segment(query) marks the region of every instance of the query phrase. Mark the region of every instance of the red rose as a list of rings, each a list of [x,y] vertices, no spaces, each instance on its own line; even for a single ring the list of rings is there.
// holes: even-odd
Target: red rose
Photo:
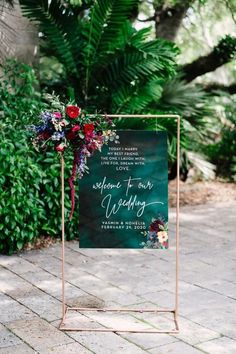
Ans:
[[[38,135],[38,138],[41,140],[46,140],[50,137],[50,133],[45,131],[46,132],[42,132],[42,133]]]
[[[63,152],[64,150],[64,145],[60,144],[56,146],[55,149],[55,150],[59,152]]]
[[[77,118],[80,114],[81,113],[81,109],[79,107],[71,105],[72,106],[67,106],[66,110],[66,114],[71,118],[73,119]]]
[[[84,127],[84,133],[87,134],[92,133],[94,130],[94,125],[92,124],[85,124]]]
[[[66,137],[68,140],[72,140],[76,138],[76,134],[70,130],[66,135]]]
[[[75,133],[80,130],[80,126],[78,125],[74,125],[76,126],[72,127],[71,132]]]

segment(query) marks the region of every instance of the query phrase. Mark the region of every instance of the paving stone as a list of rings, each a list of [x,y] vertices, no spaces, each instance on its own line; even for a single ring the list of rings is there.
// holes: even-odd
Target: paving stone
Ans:
[[[33,312],[17,302],[6,295],[2,294],[0,294],[0,315],[1,313],[0,320],[2,324],[6,323],[20,319],[32,319],[36,317],[36,316]]]
[[[22,285],[17,285],[13,288],[10,291],[9,289],[5,291],[6,294],[18,301],[18,299],[42,295],[45,293],[41,291],[41,290],[31,284],[27,282],[22,282]]]
[[[63,328],[70,328],[77,329],[75,328],[89,329],[104,328],[104,327],[92,319],[86,316],[83,312],[81,313],[80,313],[76,311],[68,311],[65,318],[64,324],[61,325],[65,327]],[[60,324],[59,322],[58,324],[56,320],[55,322],[54,320],[53,325],[58,327]]]
[[[48,257],[47,255],[43,256],[41,254],[41,257],[37,261],[37,265],[44,270],[58,277],[59,275],[60,277],[61,271],[62,263],[60,259],[53,257]]]
[[[178,341],[179,340],[167,334],[160,334],[140,333],[119,333],[122,337],[139,346],[144,349],[148,350],[149,349]]]
[[[18,261],[18,256],[13,256],[15,255],[10,256],[6,255],[1,255],[0,260],[0,265],[5,267],[5,266],[9,264],[13,264]]]
[[[199,285],[204,288],[210,290],[212,290],[220,294],[236,299],[236,284],[226,280],[214,278],[212,279],[205,280],[205,279],[198,281],[198,285]]]
[[[179,317],[179,323],[180,331],[177,335],[173,335],[178,339],[180,339],[187,343],[192,345],[196,345],[198,343],[218,338],[221,336],[218,332],[209,329],[193,322],[180,316]]]
[[[36,274],[33,272],[29,272],[22,275],[28,282],[30,282],[36,287],[40,289],[54,297],[61,299],[62,289],[62,280],[57,277],[48,273],[48,272],[42,269],[39,269]],[[65,292],[71,296],[69,297],[74,297],[83,295],[86,293],[85,292],[78,288],[66,282],[65,285]]]
[[[172,343],[165,345],[149,350],[149,353],[156,354],[199,354],[201,353],[202,354],[202,351],[191,346],[183,342],[174,342],[176,343]]]
[[[38,314],[41,318],[45,319],[48,321],[52,321],[61,317],[61,302],[52,297],[47,294],[43,293],[39,294],[41,295],[19,298],[20,303],[29,308],[34,312]]]
[[[187,316],[194,313],[203,315],[202,314],[209,310],[209,309],[215,313],[221,307],[221,313],[222,311],[222,307],[224,308],[228,306],[235,306],[235,301],[223,295],[218,294],[209,290],[196,287],[193,291],[187,292],[184,296],[180,297],[180,312],[185,316]]]
[[[131,292],[135,295],[140,295],[147,292],[158,291],[162,283],[161,279],[163,279],[165,273],[162,274],[162,269],[160,268],[166,269],[166,261],[157,260],[152,260],[152,264],[149,264],[149,262],[146,258],[146,264],[142,263],[138,266],[132,265],[132,272],[129,273],[129,280],[127,283],[127,268],[123,265],[117,267],[117,270],[113,267],[107,264],[106,269],[104,263],[101,263],[94,273],[99,278],[104,280],[110,284],[114,286],[118,287],[127,292]],[[156,267],[158,267],[158,276],[155,270]],[[164,263],[161,268],[160,262]]]
[[[28,282],[27,282],[16,274],[12,273],[11,271],[0,266],[0,286],[1,292],[3,292],[8,293],[8,292],[17,288],[26,287],[24,286],[29,286]]]
[[[7,329],[7,328],[0,324],[0,348],[6,348],[4,347],[14,346],[21,343],[20,339],[17,337]]]
[[[130,293],[128,293],[114,286],[112,286],[108,283],[90,274],[82,273],[81,275],[76,277],[70,274],[67,278],[71,283],[80,287],[85,291],[99,298],[104,301],[110,301],[114,300],[121,305],[134,304],[142,301],[140,298]]]
[[[37,351],[46,350],[47,348],[61,344],[70,343],[74,341],[64,333],[60,331],[50,324],[43,320],[39,318],[29,321],[25,320],[14,321],[8,324],[8,328]]]
[[[104,308],[105,306],[105,302],[102,300],[94,296],[85,294],[85,295],[73,297],[74,298],[67,298],[66,300],[66,304],[71,307],[81,307],[90,308],[88,307],[97,308]],[[107,303],[106,304],[107,306]]]
[[[71,332],[71,336],[77,341],[92,351],[97,354],[112,354],[117,353],[122,354],[142,354],[147,353],[146,351],[133,344],[116,334],[111,332],[103,332],[105,333],[97,332],[85,332],[81,333],[77,332]]]
[[[46,291],[50,291],[57,294],[57,290],[61,289],[61,280],[57,277],[53,275],[50,274],[42,269],[39,268],[36,272],[31,271],[26,273],[22,275],[23,278],[35,286],[41,289]],[[60,273],[57,274],[60,275]]]
[[[216,339],[202,343],[196,346],[200,349],[210,354],[235,354],[236,352],[236,342],[233,340],[229,338],[225,337],[221,337],[221,338]]]
[[[50,255],[56,257],[60,257],[62,252],[61,241],[59,238],[57,241],[58,242],[54,244],[49,246],[49,247],[43,249],[43,253],[47,255]],[[23,254],[25,253],[32,252],[30,251],[25,251],[27,252],[23,252]]]
[[[0,348],[0,354],[33,354],[39,353],[28,346],[29,345],[24,344],[20,344],[20,345],[13,346],[5,348]]]
[[[148,301],[152,302],[154,305],[155,303],[158,308],[164,308],[173,309],[174,307],[175,299],[175,295],[168,291],[164,290],[162,291],[158,291],[150,293],[142,294],[140,297],[145,300]]]
[[[89,318],[93,319],[93,321],[101,324],[105,327],[110,328],[115,328],[117,331],[122,330],[128,328],[132,330],[145,330],[152,329],[152,326],[142,321],[135,317],[130,315],[127,313],[105,312],[96,312],[88,311],[83,313]]]
[[[49,348],[48,348],[45,350],[40,350],[39,353],[42,354],[82,354],[91,354],[92,352],[84,347],[78,343],[69,343],[71,344],[62,345]]]
[[[137,313],[133,314],[133,317],[143,321],[148,324],[152,327],[161,330],[167,331],[171,331],[175,329],[174,317],[172,313],[154,313],[145,312],[141,313]]]
[[[92,258],[82,254],[83,253],[80,253],[79,249],[74,250],[72,247],[71,249],[68,242],[68,247],[66,247],[65,252],[65,262],[80,269],[84,269],[85,270],[90,267],[90,262],[94,263],[94,261]],[[61,254],[58,258],[61,260]]]
[[[89,349],[94,353],[130,353],[187,354],[204,352],[212,354],[235,353],[236,333],[235,307],[236,289],[235,266],[235,236],[236,220],[232,212],[236,204],[209,205],[181,208],[180,249],[180,280],[179,284],[180,296],[180,331],[178,335],[136,333],[64,332],[58,330],[61,307],[61,245],[57,244],[46,249],[24,252],[18,255],[0,257],[0,289],[5,293],[0,295],[0,320],[14,332],[12,336],[5,327],[0,327],[0,341],[5,347],[0,350],[0,354],[23,353],[87,353]],[[137,308],[174,307],[175,265],[175,227],[174,223],[175,211],[170,209],[170,230],[171,246],[169,250],[89,249],[79,249],[79,242],[66,242],[66,261],[65,265],[66,277],[66,301],[70,306],[81,307],[118,307]],[[97,328],[101,327],[100,322],[105,326],[128,326],[145,321],[151,326],[163,329],[173,329],[173,314],[138,313],[116,314],[109,318],[105,313],[79,314],[70,310],[68,325]],[[199,233],[199,225],[204,225],[204,232]],[[18,336],[27,343],[22,344]],[[72,342],[75,338],[79,343]]]
[[[124,305],[130,305],[142,302],[141,298],[136,296],[131,293],[127,293],[124,291],[115,287],[110,286],[105,288],[99,289],[94,289],[92,293],[106,302],[112,301],[114,300],[119,304],[123,306]]]
[[[218,304],[218,306],[210,307],[201,312],[194,312],[189,314],[188,317],[191,320],[205,327],[210,328],[224,335],[236,340],[236,329],[235,306],[235,301],[231,301],[231,305],[223,302]]]
[[[36,272],[38,269],[39,268],[30,262],[20,257],[14,256],[13,260],[15,261],[9,260],[7,263],[7,259],[4,263],[4,266],[13,272],[18,274],[22,274],[32,271]]]

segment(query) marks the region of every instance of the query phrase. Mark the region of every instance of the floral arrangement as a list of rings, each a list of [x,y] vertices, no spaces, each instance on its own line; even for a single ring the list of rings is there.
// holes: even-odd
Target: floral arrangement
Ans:
[[[167,249],[168,247],[168,223],[164,221],[165,220],[161,217],[156,219],[152,219],[152,221],[147,232],[142,232],[146,239],[146,242],[142,242],[141,244],[143,248],[154,249]]]
[[[118,137],[115,130],[111,130],[114,126],[110,118],[106,116],[96,115],[91,116],[82,111],[79,106],[70,104],[65,107],[58,101],[55,100],[52,105],[57,108],[50,111],[41,112],[39,125],[32,125],[28,128],[35,133],[32,142],[37,151],[44,150],[48,148],[52,148],[59,153],[63,154],[65,150],[72,150],[74,158],[71,176],[69,179],[69,183],[71,191],[71,208],[70,219],[72,218],[75,205],[75,193],[74,182],[77,176],[80,180],[86,171],[88,173],[87,158],[92,156],[95,151],[97,150],[101,151],[102,146],[110,141],[114,141],[117,142]]]

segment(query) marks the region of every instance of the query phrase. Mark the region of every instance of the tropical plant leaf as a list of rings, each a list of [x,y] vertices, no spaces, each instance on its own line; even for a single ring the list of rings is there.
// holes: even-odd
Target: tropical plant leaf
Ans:
[[[49,6],[49,1],[45,0],[38,1],[36,0],[20,0],[20,3],[23,14],[28,17],[32,21],[38,23],[42,32],[46,35],[48,40],[53,48],[60,62],[64,64],[65,68],[70,72],[76,75],[77,73],[76,63],[74,59],[73,55],[71,51],[71,47],[65,32],[61,24],[57,18],[63,16],[63,18],[69,15],[64,6],[62,6],[60,0],[53,0]],[[57,8],[56,14],[49,11],[51,5],[51,10]]]
[[[132,87],[132,85],[121,86],[120,88],[115,91],[112,97],[112,102],[113,108],[116,113],[142,113],[147,111],[149,104],[154,101],[160,99],[163,90],[160,79],[154,76],[150,82],[148,81],[145,85],[136,86],[136,88]]]
[[[200,171],[205,179],[210,179],[210,180],[215,178],[215,174],[216,166],[206,160],[206,156],[200,154],[192,151],[185,151],[187,157],[191,164],[199,171]]]

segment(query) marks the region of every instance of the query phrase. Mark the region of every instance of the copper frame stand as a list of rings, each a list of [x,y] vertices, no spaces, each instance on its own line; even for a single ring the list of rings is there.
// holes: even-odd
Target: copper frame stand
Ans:
[[[64,158],[61,154],[61,187],[62,191],[61,196],[62,242],[62,319],[58,329],[65,331],[82,331],[105,332],[119,332],[142,333],[167,333],[174,334],[179,333],[178,315],[179,313],[179,207],[180,185],[179,181],[180,177],[179,173],[180,163],[180,115],[109,115],[110,119],[119,118],[140,118],[146,119],[171,118],[177,120],[177,168],[176,191],[177,195],[176,200],[176,231],[175,235],[176,241],[175,256],[175,305],[174,309],[160,309],[156,308],[152,309],[144,309],[108,308],[100,308],[70,307],[66,306],[65,295],[65,221],[64,198]],[[145,329],[115,328],[95,328],[73,327],[66,326],[66,317],[69,311],[75,311],[81,313],[90,311],[103,313],[105,312],[126,313],[130,312],[137,313],[171,313],[173,317],[174,328],[168,330],[162,330],[155,328],[144,330]]]

